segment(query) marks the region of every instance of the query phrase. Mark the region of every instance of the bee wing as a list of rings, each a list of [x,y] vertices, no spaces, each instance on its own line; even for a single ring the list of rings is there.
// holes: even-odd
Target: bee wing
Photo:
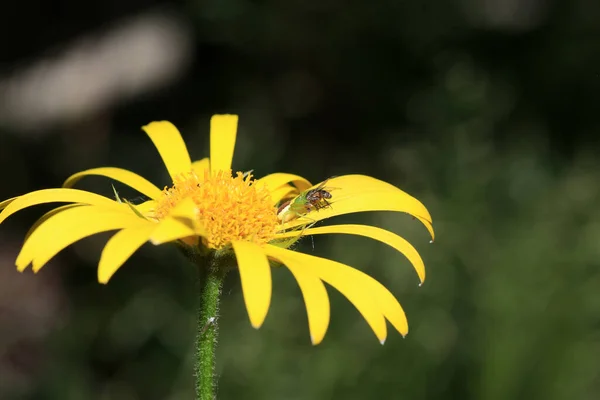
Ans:
[[[301,195],[308,196],[313,193],[318,191],[322,190],[329,180],[336,177],[337,176],[332,176],[326,179],[315,187],[311,189],[309,189],[302,193]],[[336,189],[340,189],[338,188],[327,188],[326,190]]]
[[[332,177],[326,179],[322,182],[316,187],[310,190],[312,191],[316,191],[321,190]]]

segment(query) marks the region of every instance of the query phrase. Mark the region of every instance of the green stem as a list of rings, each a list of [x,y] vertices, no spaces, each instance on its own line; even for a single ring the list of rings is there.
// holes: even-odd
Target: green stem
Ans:
[[[223,273],[213,264],[208,262],[209,266],[201,266],[201,282],[200,282],[196,344],[195,377],[196,375],[196,398],[199,400],[214,400],[216,391],[215,368],[215,352],[217,343],[218,329],[218,319],[219,303],[223,280]]]

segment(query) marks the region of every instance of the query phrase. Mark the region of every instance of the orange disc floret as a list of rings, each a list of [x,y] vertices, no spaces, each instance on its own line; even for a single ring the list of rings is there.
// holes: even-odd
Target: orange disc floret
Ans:
[[[191,197],[197,207],[197,217],[206,232],[203,242],[208,248],[219,249],[236,240],[250,241],[259,244],[267,243],[273,238],[278,225],[276,211],[272,201],[270,193],[267,188],[261,185],[256,186],[251,174],[245,175],[239,172],[232,178],[231,170],[214,172],[205,171],[204,176],[200,177],[194,172],[183,174],[176,178],[172,187],[164,189],[162,197],[158,199],[154,214],[155,218],[159,220],[168,215],[170,210],[186,198]]]

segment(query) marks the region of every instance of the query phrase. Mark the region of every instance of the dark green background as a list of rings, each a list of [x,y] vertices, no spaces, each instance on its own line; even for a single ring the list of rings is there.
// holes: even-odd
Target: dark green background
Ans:
[[[150,9],[176,15],[189,29],[191,62],[182,76],[168,84],[76,118],[39,128],[36,136],[0,120],[0,199],[61,184],[72,172],[103,165],[122,166],[144,175],[161,187],[170,183],[158,155],[139,127],[153,120],[169,119],[180,128],[195,159],[208,155],[208,120],[213,113],[240,113],[240,125],[234,168],[262,175],[277,171],[297,173],[317,182],[335,174],[361,173],[387,180],[423,201],[433,216],[438,241],[429,245],[425,229],[406,215],[384,213],[361,214],[333,220],[372,223],[403,235],[415,245],[425,260],[428,278],[422,288],[406,259],[383,244],[352,236],[320,236],[305,240],[299,250],[344,262],[375,276],[396,295],[407,312],[411,331],[405,340],[391,330],[386,344],[382,347],[356,310],[333,289],[331,326],[321,346],[311,347],[301,294],[287,270],[274,269],[274,295],[265,325],[256,332],[247,319],[237,275],[231,274],[224,291],[218,359],[219,399],[547,399],[600,399],[600,164],[598,160],[600,92],[600,2],[579,0],[313,1],[190,0],[166,4],[139,0],[128,2],[13,2],[2,6],[1,71],[4,78],[56,52],[83,35],[110,29],[111,23]],[[184,399],[193,397],[194,273],[174,248],[145,246],[104,286],[97,284],[95,267],[106,235],[98,235],[67,248],[37,275],[16,272],[13,263],[28,226],[49,207],[37,207],[15,215],[0,227],[0,399]],[[110,181],[90,177],[81,186],[111,196]],[[123,198],[139,196],[122,186],[117,186]]]

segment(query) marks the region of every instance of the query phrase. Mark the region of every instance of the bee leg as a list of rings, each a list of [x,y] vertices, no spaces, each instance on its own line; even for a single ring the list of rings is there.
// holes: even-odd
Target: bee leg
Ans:
[[[320,210],[329,207],[331,207],[331,205],[326,199],[322,199],[315,205],[315,209],[318,210]]]

